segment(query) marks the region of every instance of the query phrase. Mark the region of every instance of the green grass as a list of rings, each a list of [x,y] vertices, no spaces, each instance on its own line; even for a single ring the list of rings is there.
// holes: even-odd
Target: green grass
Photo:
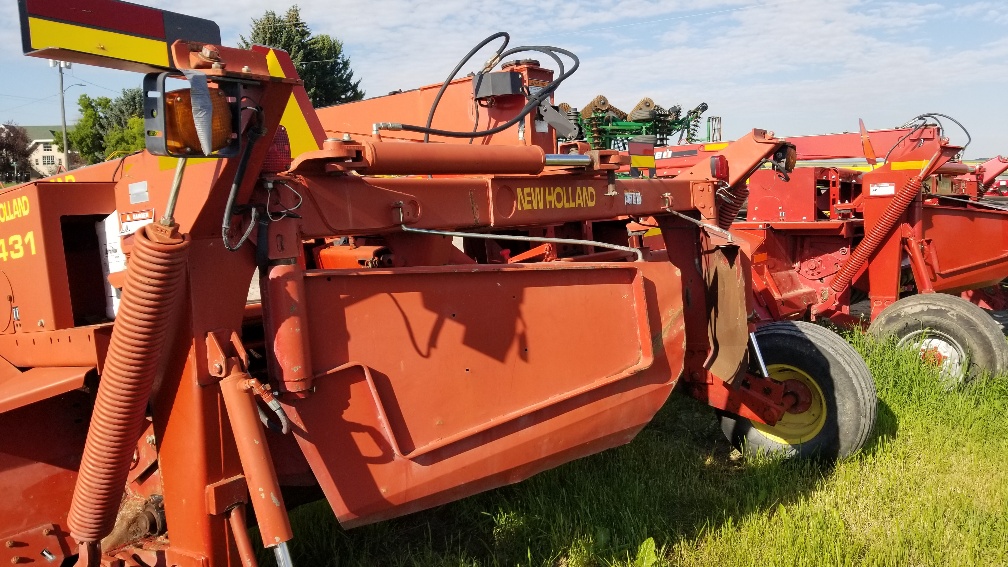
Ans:
[[[768,458],[741,459],[726,443],[709,408],[677,395],[631,444],[545,472],[527,481],[407,517],[347,531],[340,530],[324,501],[303,506],[293,512],[295,539],[292,544],[295,565],[547,566],[758,565],[1008,565],[1008,383],[991,379],[949,390],[914,356],[852,334],[849,340],[864,354],[875,376],[879,397],[879,416],[875,432],[862,452],[833,466]],[[272,565],[272,558],[262,554],[261,564]]]

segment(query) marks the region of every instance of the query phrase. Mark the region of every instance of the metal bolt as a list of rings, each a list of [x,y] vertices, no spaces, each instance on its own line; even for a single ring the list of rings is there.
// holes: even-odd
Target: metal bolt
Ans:
[[[49,536],[53,534],[54,532],[53,528],[49,527],[42,529],[42,534],[45,536]]]
[[[15,546],[15,542],[13,540],[10,540],[6,541],[6,547],[11,548],[12,548]]]
[[[40,319],[37,323],[38,327],[44,327],[45,325],[44,319]]]
[[[349,133],[344,133],[342,139],[344,142],[348,142],[351,141],[351,137]]]
[[[214,363],[213,370],[215,374],[222,374],[223,372],[223,368],[222,364],[218,363]]]
[[[51,562],[55,561],[56,558],[55,555],[48,550],[44,548],[41,552],[42,557],[48,561]]]
[[[20,563],[22,558],[19,556],[13,556],[11,559],[11,563],[13,564],[17,564]]]
[[[213,46],[209,45],[205,45],[201,51],[201,55],[206,58],[210,60],[216,61],[220,59],[219,53]]]
[[[243,66],[242,71],[244,73],[250,73],[251,71],[250,67],[247,65],[245,66]]]
[[[154,445],[155,443],[155,436],[153,435],[148,435],[145,440],[146,440],[146,443],[150,445]]]

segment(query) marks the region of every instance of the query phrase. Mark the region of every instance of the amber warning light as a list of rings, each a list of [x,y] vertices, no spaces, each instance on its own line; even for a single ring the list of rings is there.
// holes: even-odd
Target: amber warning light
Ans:
[[[211,88],[209,91],[212,109],[209,133],[209,147],[204,149],[194,118],[191,91],[187,89],[180,89],[165,94],[165,143],[170,153],[178,155],[191,153],[197,149],[208,155],[225,148],[230,141],[232,133],[231,128],[232,117],[226,94],[221,89]]]
[[[176,157],[203,157],[220,158],[235,156],[239,150],[237,104],[240,97],[240,85],[223,81],[210,83],[205,75],[198,72],[185,71],[185,76],[191,87],[166,92],[165,83],[168,78],[181,79],[177,74],[162,73],[146,75],[144,82],[145,143],[151,154]]]

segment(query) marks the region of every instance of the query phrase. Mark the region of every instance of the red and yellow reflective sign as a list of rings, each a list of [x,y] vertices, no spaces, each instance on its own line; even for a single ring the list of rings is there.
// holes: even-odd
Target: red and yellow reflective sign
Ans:
[[[220,44],[220,28],[212,21],[115,0],[85,0],[63,1],[41,0],[19,0],[19,6],[23,53],[75,62],[94,62],[95,56],[103,58],[103,66],[140,70],[146,68],[150,70],[167,69],[172,67],[169,51],[171,44],[180,39],[213,44]]]

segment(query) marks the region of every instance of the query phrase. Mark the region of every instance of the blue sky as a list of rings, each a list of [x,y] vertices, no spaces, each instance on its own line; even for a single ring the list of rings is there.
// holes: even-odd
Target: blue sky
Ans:
[[[550,44],[576,52],[581,59],[581,69],[557,90],[557,101],[581,107],[600,93],[627,111],[646,95],[665,107],[679,104],[686,108],[707,101],[710,115],[722,116],[725,138],[736,137],[757,126],[784,136],[856,130],[859,117],[871,128],[895,127],[924,112],[942,112],[964,123],[973,139],[966,153],[968,159],[1008,154],[1008,3],[998,0],[952,2],[832,0],[626,0],[614,2],[527,0],[442,0],[423,2],[411,0],[299,0],[303,16],[315,33],[327,33],[340,39],[368,96],[439,82],[475,43],[495,31],[509,31],[512,45]],[[0,66],[6,79],[0,83],[0,123],[11,119],[22,125],[56,124],[60,121],[56,71],[46,61],[21,56],[15,0],[1,0],[0,15]],[[265,0],[207,2],[194,0],[144,1],[138,3],[212,19],[220,24],[224,43],[232,45],[267,8],[283,13],[288,5]],[[66,80],[68,120],[74,120],[78,95],[114,96],[123,88],[139,85],[139,75],[75,65]],[[965,143],[965,136],[951,125],[948,133],[955,142]]]

